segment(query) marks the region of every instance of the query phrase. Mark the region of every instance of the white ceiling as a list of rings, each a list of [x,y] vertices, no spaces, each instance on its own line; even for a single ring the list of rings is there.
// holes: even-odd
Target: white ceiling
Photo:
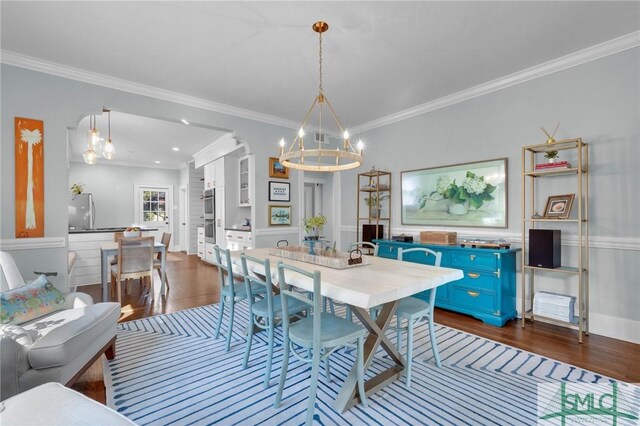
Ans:
[[[324,19],[331,28],[324,38],[324,89],[345,125],[351,127],[430,101],[638,30],[640,18],[638,2],[290,2],[1,2],[1,47],[5,50],[296,121],[300,121],[317,92],[317,36],[309,29],[314,21]]]
[[[186,162],[192,160],[192,155],[223,136],[225,132],[173,122],[112,111],[111,116],[111,138],[117,153],[112,160],[99,159],[99,163],[178,169],[184,166]],[[70,141],[73,160],[82,161],[82,153],[86,150],[89,126],[89,117],[82,119],[76,130],[70,132]],[[108,134],[107,113],[96,116],[96,126],[102,138],[106,139]],[[179,151],[173,151],[172,147],[179,147]]]

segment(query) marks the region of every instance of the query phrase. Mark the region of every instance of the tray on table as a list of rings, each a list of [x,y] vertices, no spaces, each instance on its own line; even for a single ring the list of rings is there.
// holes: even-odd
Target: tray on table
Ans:
[[[369,264],[368,256],[362,256],[362,262],[357,264],[349,265],[350,254],[346,252],[341,252],[339,251],[331,255],[315,255],[309,254],[309,248],[302,246],[289,246],[285,247],[269,248],[270,255],[303,262],[314,264],[319,266],[323,266],[335,269],[344,269],[367,265]]]

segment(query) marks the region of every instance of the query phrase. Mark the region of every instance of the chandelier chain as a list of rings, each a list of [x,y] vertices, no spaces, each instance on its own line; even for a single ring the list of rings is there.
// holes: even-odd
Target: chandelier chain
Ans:
[[[320,94],[323,94],[322,69],[322,32],[319,32],[319,88]]]

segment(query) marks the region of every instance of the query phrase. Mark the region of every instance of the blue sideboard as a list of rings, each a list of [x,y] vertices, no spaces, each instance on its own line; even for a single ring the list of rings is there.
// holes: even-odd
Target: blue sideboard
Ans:
[[[398,247],[408,248],[423,247],[442,253],[441,266],[463,270],[464,278],[454,282],[438,287],[436,295],[436,307],[442,308],[470,315],[494,326],[503,326],[507,321],[516,317],[516,254],[521,249],[492,249],[413,243],[397,242],[389,240],[374,240],[379,246],[379,256],[392,259],[397,259]],[[424,263],[424,257],[417,253],[410,253],[405,256],[405,260]],[[424,292],[415,296],[428,300],[428,292]],[[428,259],[433,263],[433,256]]]

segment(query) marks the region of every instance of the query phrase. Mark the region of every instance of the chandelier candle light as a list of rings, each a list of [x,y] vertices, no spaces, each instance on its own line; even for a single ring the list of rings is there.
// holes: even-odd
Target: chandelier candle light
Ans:
[[[351,144],[349,132],[343,128],[331,104],[324,94],[322,82],[322,34],[330,28],[326,22],[319,21],[313,24],[312,29],[319,34],[319,94],[314,100],[304,119],[296,137],[287,150],[285,148],[286,143],[283,137],[280,141],[280,163],[285,167],[301,170],[324,172],[332,172],[352,169],[358,167],[362,164],[363,142],[359,140],[355,149]],[[342,147],[331,148],[322,146],[324,138],[322,130],[322,113],[324,104],[326,104],[339,129],[343,139]],[[318,133],[317,148],[313,149],[305,149],[304,140],[305,133],[304,128],[316,106],[319,107]]]

